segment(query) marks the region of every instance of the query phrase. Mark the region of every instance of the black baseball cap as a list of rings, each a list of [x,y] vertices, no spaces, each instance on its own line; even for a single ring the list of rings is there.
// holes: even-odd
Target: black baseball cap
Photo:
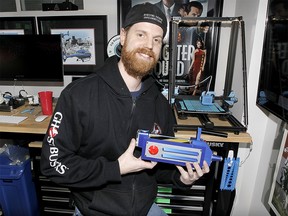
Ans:
[[[122,27],[125,28],[134,24],[141,22],[148,22],[157,25],[163,29],[163,37],[166,33],[167,29],[167,20],[165,14],[155,5],[147,2],[142,4],[138,4],[131,8],[127,15]]]

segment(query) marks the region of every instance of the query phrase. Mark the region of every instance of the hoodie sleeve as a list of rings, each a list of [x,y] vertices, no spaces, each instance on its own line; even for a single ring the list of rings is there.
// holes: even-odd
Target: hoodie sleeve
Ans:
[[[40,165],[42,174],[48,177],[52,181],[64,186],[78,188],[83,188],[98,187],[108,183],[109,182],[117,182],[121,181],[120,171],[118,161],[110,161],[103,157],[98,157],[95,159],[89,159],[79,153],[83,133],[84,121],[89,122],[89,116],[80,111],[79,101],[74,101],[75,99],[69,89],[64,89],[59,98],[45,136],[43,141]]]

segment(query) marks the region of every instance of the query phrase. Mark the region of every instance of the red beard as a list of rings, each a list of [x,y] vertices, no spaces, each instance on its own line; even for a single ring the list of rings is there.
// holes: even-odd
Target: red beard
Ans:
[[[143,77],[146,75],[156,66],[157,62],[155,55],[151,50],[144,48],[138,48],[131,51],[127,51],[127,47],[128,46],[124,45],[121,52],[121,58],[125,68],[128,74],[136,78],[137,77]],[[142,59],[138,58],[137,59],[136,53],[143,53],[149,56],[154,60],[152,61],[146,61]]]

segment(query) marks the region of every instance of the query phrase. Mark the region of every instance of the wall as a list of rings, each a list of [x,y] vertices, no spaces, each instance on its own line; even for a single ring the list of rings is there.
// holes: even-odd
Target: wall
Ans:
[[[252,137],[254,143],[251,147],[244,144],[240,144],[239,155],[241,159],[241,165],[238,176],[235,204],[232,211],[232,216],[253,215],[260,215],[262,216],[269,215],[267,202],[270,191],[271,181],[279,149],[279,142],[283,133],[283,124],[278,118],[262,111],[255,105],[261,58],[262,47],[265,25],[266,9],[268,0],[224,0],[223,16],[242,16],[245,22],[246,32],[246,46],[248,78],[248,86],[249,120],[248,131]],[[85,11],[69,12],[24,12],[19,15],[34,15],[38,16],[43,15],[81,15],[85,14],[90,15],[99,15],[108,14],[108,40],[117,33],[117,0],[105,0],[105,4],[97,5],[94,0],[85,0],[84,5]],[[25,87],[29,94],[34,94],[41,90],[45,90],[49,89],[53,90],[56,96],[60,94],[62,87]],[[10,91],[17,94],[23,86],[0,86],[0,91]],[[0,16],[20,16],[16,13],[1,13]],[[65,86],[71,81],[71,77],[65,76]],[[218,64],[221,72],[226,70],[221,68],[224,64]],[[241,65],[241,59],[239,58],[235,65]],[[219,82],[223,81],[223,78],[219,78]],[[241,74],[241,68],[237,74]],[[237,109],[236,112],[243,109]],[[240,112],[240,116],[244,114]]]
[[[242,216],[243,215],[259,215],[264,216],[269,214],[268,198],[270,193],[270,189],[274,172],[275,164],[278,156],[279,148],[282,138],[285,125],[276,117],[266,112],[261,111],[256,105],[256,98],[260,68],[265,26],[267,4],[269,0],[256,0],[252,1],[246,0],[241,0],[228,3],[232,7],[226,7],[227,13],[231,13],[233,5],[235,12],[234,16],[243,16],[246,28],[246,44],[247,58],[248,80],[248,86],[249,122],[248,131],[253,139],[253,144],[250,149],[244,145],[239,148],[239,155],[243,163],[239,170],[239,175],[237,181],[237,193],[232,215]]]

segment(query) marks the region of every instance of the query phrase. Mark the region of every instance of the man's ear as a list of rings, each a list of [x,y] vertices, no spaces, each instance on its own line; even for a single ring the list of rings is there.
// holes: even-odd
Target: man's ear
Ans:
[[[121,28],[120,33],[120,40],[121,46],[123,46],[127,33],[127,31],[123,28]]]

